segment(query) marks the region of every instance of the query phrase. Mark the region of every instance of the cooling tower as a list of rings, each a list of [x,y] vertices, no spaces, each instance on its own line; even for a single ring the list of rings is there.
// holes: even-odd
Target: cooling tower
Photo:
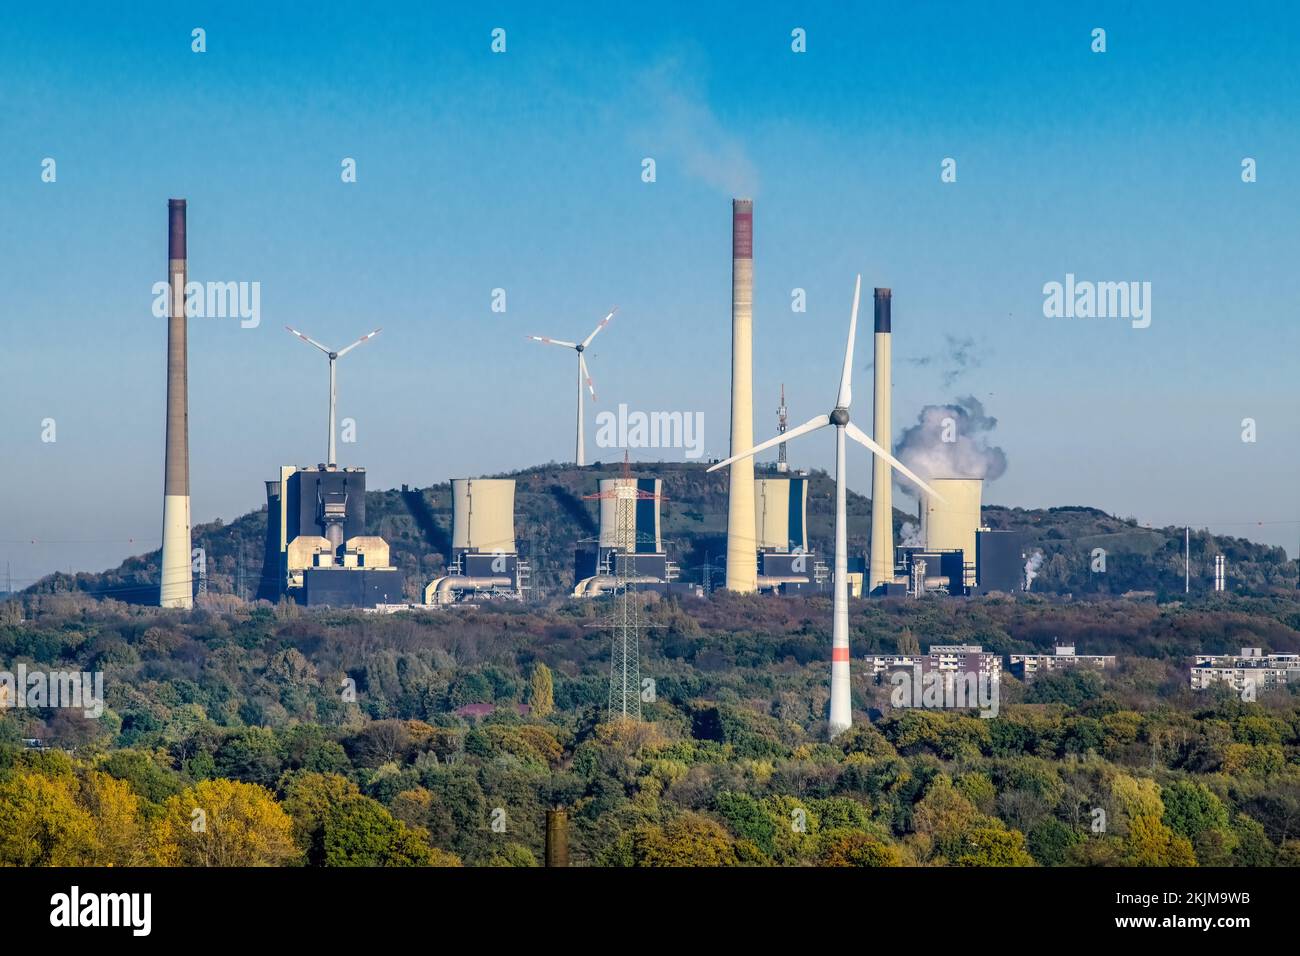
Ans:
[[[473,552],[514,554],[515,550],[514,521],[514,509],[515,479],[453,479],[452,484],[453,507],[452,546],[454,552],[468,550]]]
[[[187,609],[193,607],[188,452],[187,331],[185,311],[185,288],[187,280],[186,205],[184,199],[170,199],[168,224],[170,302],[167,339],[167,370],[164,497],[161,559],[160,606]]]
[[[936,493],[943,496],[944,502],[924,496],[921,518],[924,547],[928,551],[962,550],[964,563],[974,564],[977,555],[976,538],[980,523],[982,478],[931,478],[927,481]]]
[[[800,477],[773,479],[756,479],[755,484],[755,517],[757,550],[791,553],[797,548],[807,552],[806,517],[807,479]]]
[[[868,594],[894,580],[894,566],[892,488],[892,470],[890,464],[879,456],[873,456],[872,509]],[[873,438],[883,449],[892,450],[891,420],[891,342],[891,289],[877,287],[874,291],[875,319],[874,347],[875,351],[874,371]]]
[[[599,547],[653,554],[662,552],[660,521],[660,503],[662,492],[662,480],[655,478],[628,479],[600,479],[600,524]],[[618,516],[620,502],[617,493],[620,489],[629,490],[628,497],[635,497],[638,492],[653,494],[654,499],[638,498],[633,501],[634,515],[634,527],[630,529],[631,539],[626,541],[621,540]]]
[[[730,455],[738,454],[753,448],[752,371],[753,200],[735,199],[733,205],[732,371]],[[739,592],[754,592],[757,587],[757,559],[754,517],[754,471],[752,457],[732,463],[729,470],[726,576],[726,588]]]

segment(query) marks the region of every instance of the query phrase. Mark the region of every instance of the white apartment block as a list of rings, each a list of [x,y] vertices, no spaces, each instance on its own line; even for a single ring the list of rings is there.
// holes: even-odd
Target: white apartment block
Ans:
[[[1190,687],[1195,690],[1204,690],[1216,684],[1227,684],[1240,693],[1252,684],[1256,692],[1272,689],[1293,682],[1300,682],[1300,654],[1263,654],[1261,648],[1243,647],[1239,655],[1197,655],[1190,669]]]

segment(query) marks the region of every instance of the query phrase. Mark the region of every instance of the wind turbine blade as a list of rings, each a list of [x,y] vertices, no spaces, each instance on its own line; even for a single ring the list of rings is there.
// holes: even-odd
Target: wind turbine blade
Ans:
[[[586,365],[585,357],[579,352],[579,360],[582,375],[590,392],[592,400],[596,401],[596,393],[594,387],[594,383]]]
[[[303,333],[286,325],[285,328],[293,334],[311,345],[328,354],[332,351],[329,348],[307,336]]]
[[[855,285],[848,338],[837,400],[837,407],[849,408],[852,400],[851,380],[857,316],[859,307],[861,280],[859,273]]]
[[[586,348],[603,328],[610,322],[617,311],[617,307],[614,307],[601,321],[592,332],[582,343],[583,347]]]
[[[757,445],[745,452],[735,455],[708,468],[707,472],[711,472],[727,466],[739,460],[749,457],[781,443],[789,441],[802,435],[816,430],[830,424],[830,419],[828,415],[823,414],[795,428],[789,430]]]
[[[341,357],[353,349],[379,334],[383,328],[379,328],[363,336],[337,353],[337,357]]]
[[[531,336],[526,336],[526,338],[533,341],[570,348],[576,348],[578,343],[552,339],[547,337]]]
[[[850,421],[846,426],[846,431],[849,436],[870,450],[874,454],[883,458],[896,470],[904,475],[929,495],[940,501],[946,500],[931,488],[916,475],[866,434]]]

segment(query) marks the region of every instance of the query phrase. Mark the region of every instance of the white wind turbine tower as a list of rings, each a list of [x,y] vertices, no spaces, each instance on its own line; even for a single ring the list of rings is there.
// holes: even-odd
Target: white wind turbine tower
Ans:
[[[335,427],[336,405],[336,361],[350,351],[381,332],[382,328],[371,331],[343,349],[336,352],[287,325],[286,329],[304,341],[326,354],[329,361],[329,403],[328,418],[329,432],[327,466],[333,468],[336,464],[336,431]]]
[[[611,321],[618,308],[614,308],[604,317],[586,339],[579,343],[553,339],[539,336],[526,336],[529,340],[575,349],[578,359],[577,417],[575,448],[576,452],[575,461],[578,466],[585,466],[583,392],[584,382],[594,402],[596,397],[593,383],[587,367],[583,353],[602,329]]]
[[[830,413],[819,415],[807,422],[710,467],[707,471],[713,471],[782,443],[831,425],[836,428],[836,506],[833,611],[833,640],[829,729],[832,737],[849,728],[851,723],[848,620],[845,438],[846,434],[886,461],[927,493],[942,500],[931,488],[850,421],[852,363],[861,281],[860,274],[855,285],[849,332],[836,404]]]

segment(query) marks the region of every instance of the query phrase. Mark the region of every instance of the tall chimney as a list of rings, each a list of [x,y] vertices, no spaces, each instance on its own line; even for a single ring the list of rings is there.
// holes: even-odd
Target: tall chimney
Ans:
[[[753,447],[752,364],[753,202],[748,199],[734,199],[733,204],[732,377],[730,454],[737,454]],[[733,591],[747,593],[757,590],[757,552],[754,497],[754,470],[752,457],[735,462],[730,466],[727,534],[726,587]]]
[[[547,809],[546,814],[545,843],[544,847],[545,867],[569,867],[568,819],[566,809]]]
[[[192,608],[190,498],[188,447],[187,350],[187,329],[185,313],[185,289],[187,278],[186,203],[185,199],[170,199],[168,237],[171,304],[168,322],[165,474],[161,563],[160,606],[187,609]]]
[[[894,563],[892,489],[892,470],[889,463],[878,455],[873,457],[872,514],[868,594],[894,579]],[[891,289],[877,287],[874,292],[875,307],[873,437],[878,445],[892,453],[891,416]]]

